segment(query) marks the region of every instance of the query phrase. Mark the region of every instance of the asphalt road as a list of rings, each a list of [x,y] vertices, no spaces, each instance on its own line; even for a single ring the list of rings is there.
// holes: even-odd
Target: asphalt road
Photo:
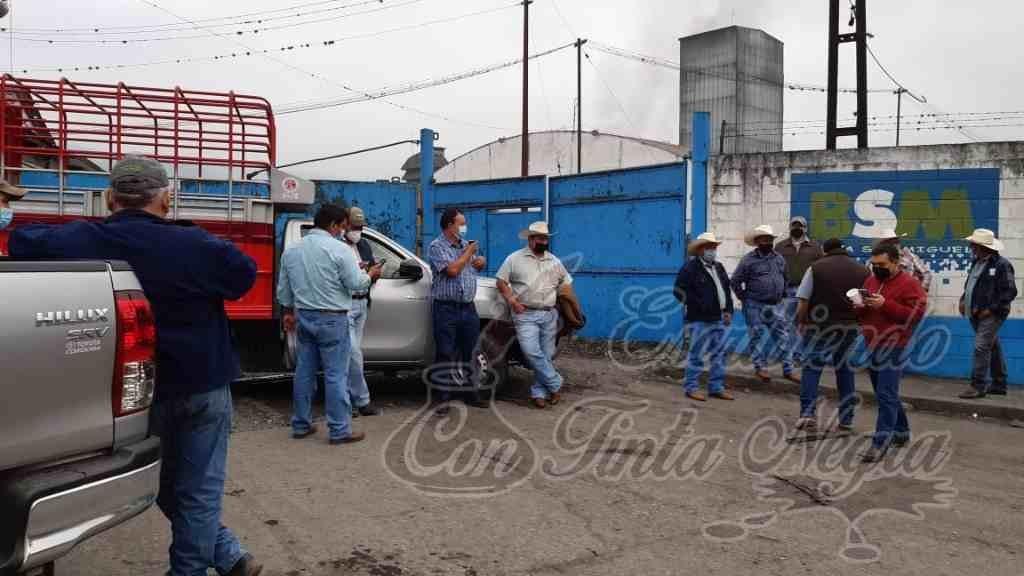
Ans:
[[[570,384],[563,404],[543,412],[503,400],[492,410],[455,410],[450,421],[426,413],[417,377],[375,377],[371,385],[385,415],[354,421],[369,437],[363,444],[330,448],[324,435],[299,441],[288,438],[287,419],[290,402],[288,386],[236,386],[236,431],[232,438],[224,519],[267,566],[266,575],[411,575],[832,574],[1021,574],[1024,563],[1024,431],[999,423],[910,413],[916,444],[890,455],[884,467],[869,468],[856,463],[859,437],[790,444],[775,436],[796,414],[796,398],[737,389],[737,401],[696,404],[684,399],[677,383],[656,375],[625,371],[602,358],[569,355],[558,361]],[[58,574],[93,576],[163,574],[169,526],[156,509],[85,544],[58,564]],[[873,407],[857,415],[858,429],[873,428]]]

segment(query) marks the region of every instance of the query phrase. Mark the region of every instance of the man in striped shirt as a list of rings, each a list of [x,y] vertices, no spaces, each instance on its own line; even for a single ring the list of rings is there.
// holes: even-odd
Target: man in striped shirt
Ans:
[[[431,371],[431,385],[439,394],[440,407],[438,413],[447,413],[447,401],[451,399],[452,388],[469,384],[471,359],[480,335],[480,321],[474,305],[479,271],[486,267],[486,260],[478,254],[478,242],[465,240],[467,230],[466,217],[457,208],[447,208],[442,215],[440,223],[442,234],[432,242],[429,248],[429,261],[433,275],[432,294],[433,333],[435,342],[437,369]],[[466,394],[465,403],[479,407],[486,406],[475,390]]]

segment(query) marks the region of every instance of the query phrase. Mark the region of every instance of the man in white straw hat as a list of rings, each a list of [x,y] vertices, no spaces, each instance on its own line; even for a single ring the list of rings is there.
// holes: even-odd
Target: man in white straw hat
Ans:
[[[920,282],[926,293],[928,293],[930,289],[932,281],[932,272],[926,263],[909,248],[902,245],[901,239],[907,236],[906,234],[898,234],[895,229],[890,228],[883,230],[875,245],[883,245],[890,244],[896,246],[900,253],[900,259],[899,266],[901,270],[913,276]],[[870,264],[868,266],[870,272]]]
[[[743,304],[743,314],[747,325],[750,344],[750,352],[757,376],[763,381],[768,382],[771,378],[766,369],[769,362],[776,356],[781,356],[785,378],[795,383],[800,383],[800,378],[794,371],[789,334],[789,323],[783,306],[787,285],[787,266],[784,257],[775,251],[774,244],[776,235],[770,225],[759,225],[746,235],[745,243],[756,248],[743,257],[733,274],[731,282],[732,289]]]
[[[551,233],[546,221],[533,222],[527,229],[520,232],[520,238],[526,240],[528,245],[508,256],[497,273],[497,287],[511,308],[519,345],[534,372],[535,382],[531,389],[531,398],[535,407],[543,409],[549,404],[554,405],[559,403],[563,379],[552,363],[556,350],[559,314],[556,304],[559,291],[570,291],[573,279],[561,261],[549,251]]]
[[[975,339],[971,387],[960,394],[960,398],[982,398],[988,394],[1003,395],[1007,393],[1007,366],[998,334],[999,330],[1009,315],[1011,306],[1018,293],[1015,283],[1015,273],[1011,262],[999,254],[1005,247],[990,229],[977,229],[966,239],[970,244],[974,258],[959,305],[960,313],[968,318],[975,332]]]
[[[684,379],[684,390],[687,397],[697,401],[705,401],[706,397],[699,391],[699,378],[704,369],[705,357],[710,356],[708,387],[710,396],[725,400],[733,400],[733,396],[725,389],[726,337],[732,318],[734,306],[729,286],[729,277],[723,265],[717,261],[717,248],[721,243],[712,232],[704,232],[688,245],[688,253],[693,256],[679,271],[674,288],[674,295],[685,307],[686,326],[690,333],[690,344]]]

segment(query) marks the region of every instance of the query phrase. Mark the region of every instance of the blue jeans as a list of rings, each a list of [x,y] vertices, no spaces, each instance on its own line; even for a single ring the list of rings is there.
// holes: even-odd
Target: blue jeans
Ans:
[[[793,372],[792,356],[789,351],[792,347],[788,344],[789,332],[787,318],[785,312],[785,301],[780,304],[767,304],[747,299],[743,303],[743,313],[748,328],[750,351],[755,370],[761,371],[774,359],[781,356],[783,364],[784,373],[788,375]]]
[[[214,567],[220,575],[227,573],[246,553],[233,533],[220,523],[226,470],[226,460],[232,416],[231,388],[225,387],[180,398],[167,398],[151,407],[150,432],[161,439],[162,467],[157,505],[172,524],[172,542],[170,548],[170,573],[174,576],[206,576],[208,567]]]
[[[784,341],[784,346],[782,350],[783,358],[793,363],[794,360],[798,362],[803,363],[803,359],[801,343],[801,337],[796,328],[796,315],[799,303],[799,299],[796,298],[796,288],[787,288],[785,300],[779,305],[782,306],[787,336]]]
[[[364,299],[353,299],[351,308],[348,314],[348,318],[350,345],[350,352],[348,378],[349,397],[353,406],[359,408],[369,405],[370,401],[370,394],[364,371],[364,359],[361,347],[368,314],[368,301]]]
[[[856,394],[854,374],[850,364],[850,357],[858,337],[858,330],[856,326],[836,326],[823,329],[809,327],[803,338],[804,363],[801,376],[800,395],[800,417],[815,417],[821,374],[826,366],[834,366],[840,403],[839,412],[839,424],[852,426],[856,404]]]
[[[461,303],[435,300],[432,306],[436,361],[440,367],[451,370],[447,374],[459,372],[461,377],[457,379],[438,372],[432,373],[435,377],[431,383],[438,396],[439,401],[444,402],[451,400],[453,384],[469,385],[472,366],[472,358],[477,346],[480,334],[480,320],[473,303]],[[474,400],[478,399],[478,391],[467,388],[467,392]]]
[[[318,311],[298,310],[296,314],[298,322],[298,353],[293,388],[293,399],[294,415],[291,422],[294,433],[301,434],[308,432],[312,425],[312,402],[317,386],[317,374],[322,370],[324,374],[325,390],[325,408],[330,439],[342,439],[351,435],[351,406],[347,384],[350,352],[349,325],[347,315]]]
[[[705,357],[710,356],[710,369],[708,383],[709,392],[713,394],[724,391],[726,352],[726,338],[727,328],[722,321],[712,322],[694,322],[686,323],[690,334],[689,353],[684,375],[684,390],[688,393],[696,392],[699,387],[699,379],[705,367]]]
[[[909,422],[900,399],[899,389],[903,366],[905,359],[904,348],[883,347],[871,351],[869,370],[872,385],[877,399],[878,411],[876,430],[873,440],[873,447],[880,449],[886,449],[892,440],[909,440],[910,436]]]
[[[518,342],[522,351],[534,373],[534,383],[531,388],[531,398],[547,398],[550,393],[558,392],[562,387],[563,379],[552,364],[556,349],[558,326],[558,311],[553,310],[529,310],[513,316]]]

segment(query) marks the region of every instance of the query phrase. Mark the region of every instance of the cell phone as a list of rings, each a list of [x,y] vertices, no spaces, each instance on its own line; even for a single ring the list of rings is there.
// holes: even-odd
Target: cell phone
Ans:
[[[859,291],[862,297],[868,297],[872,295],[872,294],[869,290],[863,289],[859,289]]]
[[[385,265],[388,260],[387,258],[380,258],[380,259],[376,261],[374,265],[377,266],[381,266]]]

